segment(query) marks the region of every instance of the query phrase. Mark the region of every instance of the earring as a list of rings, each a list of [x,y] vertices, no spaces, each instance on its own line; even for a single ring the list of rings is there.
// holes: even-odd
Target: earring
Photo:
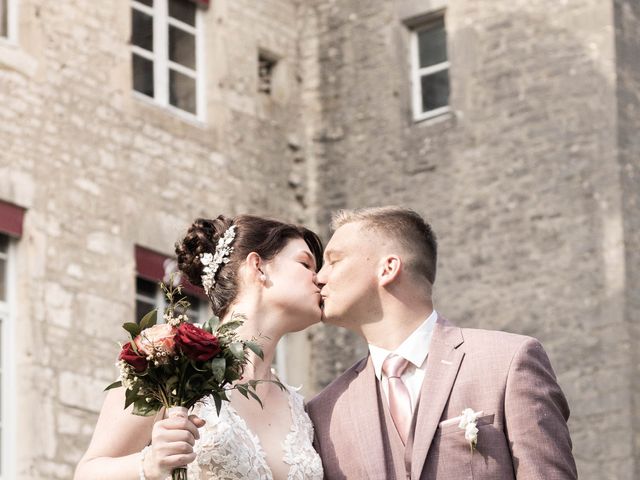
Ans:
[[[261,282],[266,282],[266,276],[265,274],[261,274],[260,277],[259,276]]]

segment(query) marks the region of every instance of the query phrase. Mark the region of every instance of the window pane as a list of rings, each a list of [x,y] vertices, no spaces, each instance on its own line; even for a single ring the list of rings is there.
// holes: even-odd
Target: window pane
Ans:
[[[197,323],[201,321],[200,314],[200,305],[201,301],[197,297],[183,293],[183,295],[190,304],[189,310],[187,312],[190,322]]]
[[[132,44],[153,52],[153,18],[145,13],[132,8],[131,42]]]
[[[133,61],[133,88],[137,91],[153,98],[154,94],[153,67],[153,62],[137,55],[133,53],[132,57]]]
[[[169,26],[169,56],[170,60],[192,69],[196,69],[195,60],[195,37],[194,35],[174,26]]]
[[[148,302],[141,300],[136,300],[136,311],[135,316],[136,314],[135,320],[137,324],[145,315],[156,307],[153,303]]]
[[[441,21],[431,27],[418,33],[418,38],[420,65],[421,68],[443,62],[447,60],[446,41],[446,32],[444,26],[444,21]]]
[[[448,70],[444,70],[433,74],[422,77],[421,81],[422,95],[422,108],[423,112],[431,110],[448,105],[449,89],[449,83]]]
[[[157,284],[155,282],[151,281],[138,277],[136,279],[136,292],[138,295],[142,295],[151,299],[155,299],[156,295],[157,288]]]
[[[137,2],[145,5],[151,7],[153,7],[153,0],[136,0]]]
[[[195,79],[171,69],[170,68],[169,81],[169,95],[171,104],[181,109],[194,114],[196,113],[196,84]]]
[[[8,251],[9,237],[5,235],[0,234],[0,253],[5,253]]]
[[[183,0],[169,0],[169,16],[188,24],[195,27],[196,8],[194,3]]]
[[[0,36],[4,37],[8,37],[8,23],[7,6],[8,0],[0,0]]]

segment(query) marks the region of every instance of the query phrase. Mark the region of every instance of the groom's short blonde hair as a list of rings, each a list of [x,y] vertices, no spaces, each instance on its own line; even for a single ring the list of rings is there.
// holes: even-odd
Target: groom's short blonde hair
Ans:
[[[437,256],[437,239],[429,224],[416,212],[410,209],[396,206],[384,206],[350,210],[345,209],[337,211],[333,216],[331,226],[334,231],[345,224],[357,222],[362,223],[365,227],[382,234],[389,239],[397,242],[407,255],[403,260],[408,268],[414,273],[422,276],[428,280],[431,285],[435,283]]]

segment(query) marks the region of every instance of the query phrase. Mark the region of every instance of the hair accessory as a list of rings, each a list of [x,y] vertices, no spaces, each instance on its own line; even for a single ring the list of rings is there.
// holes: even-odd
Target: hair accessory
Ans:
[[[204,267],[203,272],[201,277],[204,290],[208,296],[215,283],[215,276],[222,265],[230,261],[229,255],[235,250],[230,245],[235,238],[235,225],[231,225],[219,239],[216,246],[214,254],[208,252],[200,254],[200,261]]]

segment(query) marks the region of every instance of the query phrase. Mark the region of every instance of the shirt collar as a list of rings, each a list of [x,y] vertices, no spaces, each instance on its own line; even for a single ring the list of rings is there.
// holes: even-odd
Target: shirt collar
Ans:
[[[422,324],[407,337],[399,347],[392,351],[370,344],[369,349],[376,377],[380,380],[382,373],[382,364],[389,354],[393,353],[406,359],[418,369],[423,365],[428,353],[431,338],[437,318],[437,313],[434,309],[432,312]]]

